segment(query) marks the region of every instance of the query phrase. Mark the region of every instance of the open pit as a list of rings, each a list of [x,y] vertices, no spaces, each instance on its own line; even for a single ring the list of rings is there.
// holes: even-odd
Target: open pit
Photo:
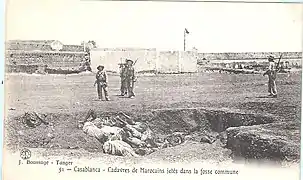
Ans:
[[[174,148],[181,157],[190,154],[187,146],[183,144],[191,143],[190,146],[203,155],[203,149],[199,149],[199,144],[212,144],[212,146],[206,146],[206,149],[230,152],[225,154],[235,159],[239,158],[250,159],[267,159],[277,161],[286,161],[299,162],[300,156],[300,122],[287,122],[277,121],[277,117],[271,114],[259,114],[234,110],[202,108],[183,108],[175,109],[158,109],[134,114],[126,113],[136,122],[145,122],[152,131],[155,138],[164,138],[177,132],[183,134],[184,142],[172,147],[163,148],[145,155],[149,157],[159,154],[163,155],[170,154],[170,149]],[[30,127],[23,122],[24,116],[17,116],[9,119],[6,123],[6,143],[8,149],[15,150],[20,149],[20,147],[35,148],[74,150],[81,149],[90,153],[99,152],[103,152],[102,145],[98,140],[85,134],[82,130],[78,128],[78,122],[83,120],[88,112],[79,112],[81,113],[67,114],[62,113],[58,114],[44,114],[42,117],[47,124],[42,123],[34,127]],[[98,117],[109,117],[116,116],[119,112],[115,113],[97,112]]]

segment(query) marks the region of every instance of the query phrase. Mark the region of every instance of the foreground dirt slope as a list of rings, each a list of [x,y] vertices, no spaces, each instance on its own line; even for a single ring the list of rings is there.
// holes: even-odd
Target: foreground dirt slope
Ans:
[[[273,123],[264,125],[260,125],[245,127],[233,127],[227,129],[227,147],[233,150],[234,155],[243,157],[247,158],[260,159],[266,158],[267,159],[272,159],[276,160],[279,159],[290,161],[295,161],[299,162],[300,158],[300,123],[292,122],[282,123]]]

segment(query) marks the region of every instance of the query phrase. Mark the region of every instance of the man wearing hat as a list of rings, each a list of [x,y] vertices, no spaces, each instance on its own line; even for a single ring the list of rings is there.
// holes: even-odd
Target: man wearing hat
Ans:
[[[271,96],[275,98],[277,97],[277,93],[276,84],[275,79],[276,81],[276,72],[274,58],[273,56],[269,56],[268,58],[269,64],[268,70],[263,74],[263,76],[268,75],[269,80],[268,83],[268,92],[270,93],[269,96]]]
[[[97,91],[99,100],[102,100],[102,89],[104,92],[106,102],[107,101],[109,101],[108,92],[107,83],[108,85],[108,80],[106,72],[104,69],[104,66],[100,65],[97,68],[98,71],[96,75],[96,80],[94,86],[97,84]]]
[[[127,59],[126,62],[127,62],[127,66],[125,70],[126,77],[125,80],[128,93],[128,97],[130,98],[134,98],[134,96],[135,96],[133,91],[134,87],[134,83],[136,80],[135,75],[135,71],[133,65],[133,61],[129,59]]]
[[[84,59],[85,57],[84,68],[86,70],[91,71],[90,62],[90,57],[89,53],[86,53]]]
[[[122,63],[120,64],[119,65],[120,71],[121,85],[120,89],[121,93],[121,96],[125,96],[127,93],[126,78],[126,63]]]

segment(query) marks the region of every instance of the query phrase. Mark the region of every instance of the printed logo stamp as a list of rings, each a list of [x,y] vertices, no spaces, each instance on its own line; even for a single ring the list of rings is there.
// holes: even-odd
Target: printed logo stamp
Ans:
[[[23,148],[25,149],[22,149],[20,153],[20,157],[24,160],[29,159],[31,156],[31,151],[29,149]]]

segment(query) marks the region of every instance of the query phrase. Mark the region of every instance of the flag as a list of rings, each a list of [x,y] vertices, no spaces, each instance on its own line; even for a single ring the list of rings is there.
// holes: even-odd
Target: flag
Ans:
[[[185,27],[185,33],[188,34],[189,34],[189,32]]]

